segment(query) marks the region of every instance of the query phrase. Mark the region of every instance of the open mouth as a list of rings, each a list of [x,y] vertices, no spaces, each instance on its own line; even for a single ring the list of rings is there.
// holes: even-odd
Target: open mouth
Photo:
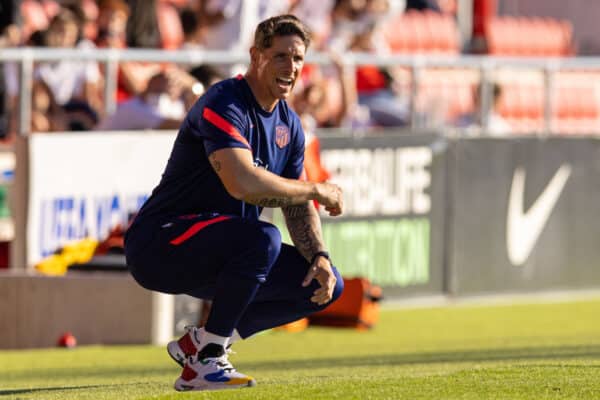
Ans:
[[[291,88],[291,87],[293,83],[293,79],[291,78],[277,78],[276,80],[279,86],[285,88]]]

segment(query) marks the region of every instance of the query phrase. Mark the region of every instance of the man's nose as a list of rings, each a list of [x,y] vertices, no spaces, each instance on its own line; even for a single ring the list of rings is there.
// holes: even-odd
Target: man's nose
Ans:
[[[297,69],[297,67],[295,63],[294,62],[293,57],[292,59],[291,57],[286,59],[284,64],[284,68],[286,72],[295,72]]]

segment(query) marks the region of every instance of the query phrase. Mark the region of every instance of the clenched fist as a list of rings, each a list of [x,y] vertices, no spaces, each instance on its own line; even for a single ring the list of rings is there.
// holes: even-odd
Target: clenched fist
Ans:
[[[317,183],[317,196],[316,200],[323,205],[325,209],[329,214],[331,216],[337,216],[342,214],[343,210],[343,196],[342,189],[338,185],[330,183],[325,182],[323,183]]]

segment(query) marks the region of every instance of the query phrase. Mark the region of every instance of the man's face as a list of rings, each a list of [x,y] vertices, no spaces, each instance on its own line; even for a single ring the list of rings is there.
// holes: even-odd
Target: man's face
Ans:
[[[271,48],[256,51],[258,76],[266,95],[272,98],[273,101],[277,99],[284,99],[288,97],[294,87],[303,67],[306,48],[300,37],[296,35],[274,36]]]

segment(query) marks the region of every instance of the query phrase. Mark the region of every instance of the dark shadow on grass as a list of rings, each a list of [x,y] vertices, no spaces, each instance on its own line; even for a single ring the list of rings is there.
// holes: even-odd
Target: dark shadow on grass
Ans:
[[[10,395],[28,394],[32,394],[37,392],[50,391],[57,391],[76,390],[83,389],[104,388],[108,386],[115,386],[113,385],[86,385],[84,386],[72,386],[52,387],[34,388],[24,389],[0,390],[0,397]]]
[[[115,367],[101,367],[95,366],[71,368],[60,367],[55,369],[46,369],[42,371],[36,371],[37,376],[49,379],[57,379],[102,378],[113,377],[114,375],[137,377],[148,375],[166,375],[170,374],[175,375],[182,370],[174,363],[163,366],[145,366],[121,368]],[[10,373],[10,379],[25,379],[32,376],[30,370],[16,373]]]
[[[290,370],[297,370],[309,368],[317,368],[365,366],[396,366],[418,364],[477,362],[512,361],[584,358],[600,358],[600,345],[581,345],[579,346],[557,346],[490,349],[438,352],[425,352],[384,354],[321,358],[318,354],[314,354],[314,358],[304,359],[293,359],[273,361],[246,362],[233,360],[234,364],[240,369],[252,371],[285,369]],[[130,376],[134,381],[149,375],[170,375],[175,376],[180,372],[180,368],[175,364],[166,364],[118,368],[113,366],[107,367],[96,366],[72,368],[59,368],[35,372],[40,376],[50,379],[62,379],[67,378],[75,380],[81,378],[99,379],[116,376]],[[5,395],[47,390],[58,390],[87,388],[83,387],[51,388],[42,388],[15,390],[0,390],[0,396]],[[31,376],[31,372],[10,373],[10,378],[19,379],[24,379]],[[105,388],[115,385],[100,385]]]
[[[368,356],[320,358],[316,353],[313,359],[271,361],[248,363],[240,362],[238,366],[247,370],[258,370],[285,369],[289,370],[310,368],[329,367],[376,366],[445,363],[480,362],[532,360],[584,358],[600,358],[600,345],[590,346],[570,346],[532,347],[505,349],[490,349],[447,352],[429,352],[394,354],[380,354]]]
[[[4,396],[13,395],[20,395],[31,394],[39,392],[66,391],[75,390],[79,390],[86,389],[84,390],[95,389],[105,389],[113,387],[138,386],[145,384],[146,383],[137,381],[135,382],[116,384],[86,385],[72,386],[43,387],[32,388],[24,389],[16,389],[0,390],[0,397]]]

